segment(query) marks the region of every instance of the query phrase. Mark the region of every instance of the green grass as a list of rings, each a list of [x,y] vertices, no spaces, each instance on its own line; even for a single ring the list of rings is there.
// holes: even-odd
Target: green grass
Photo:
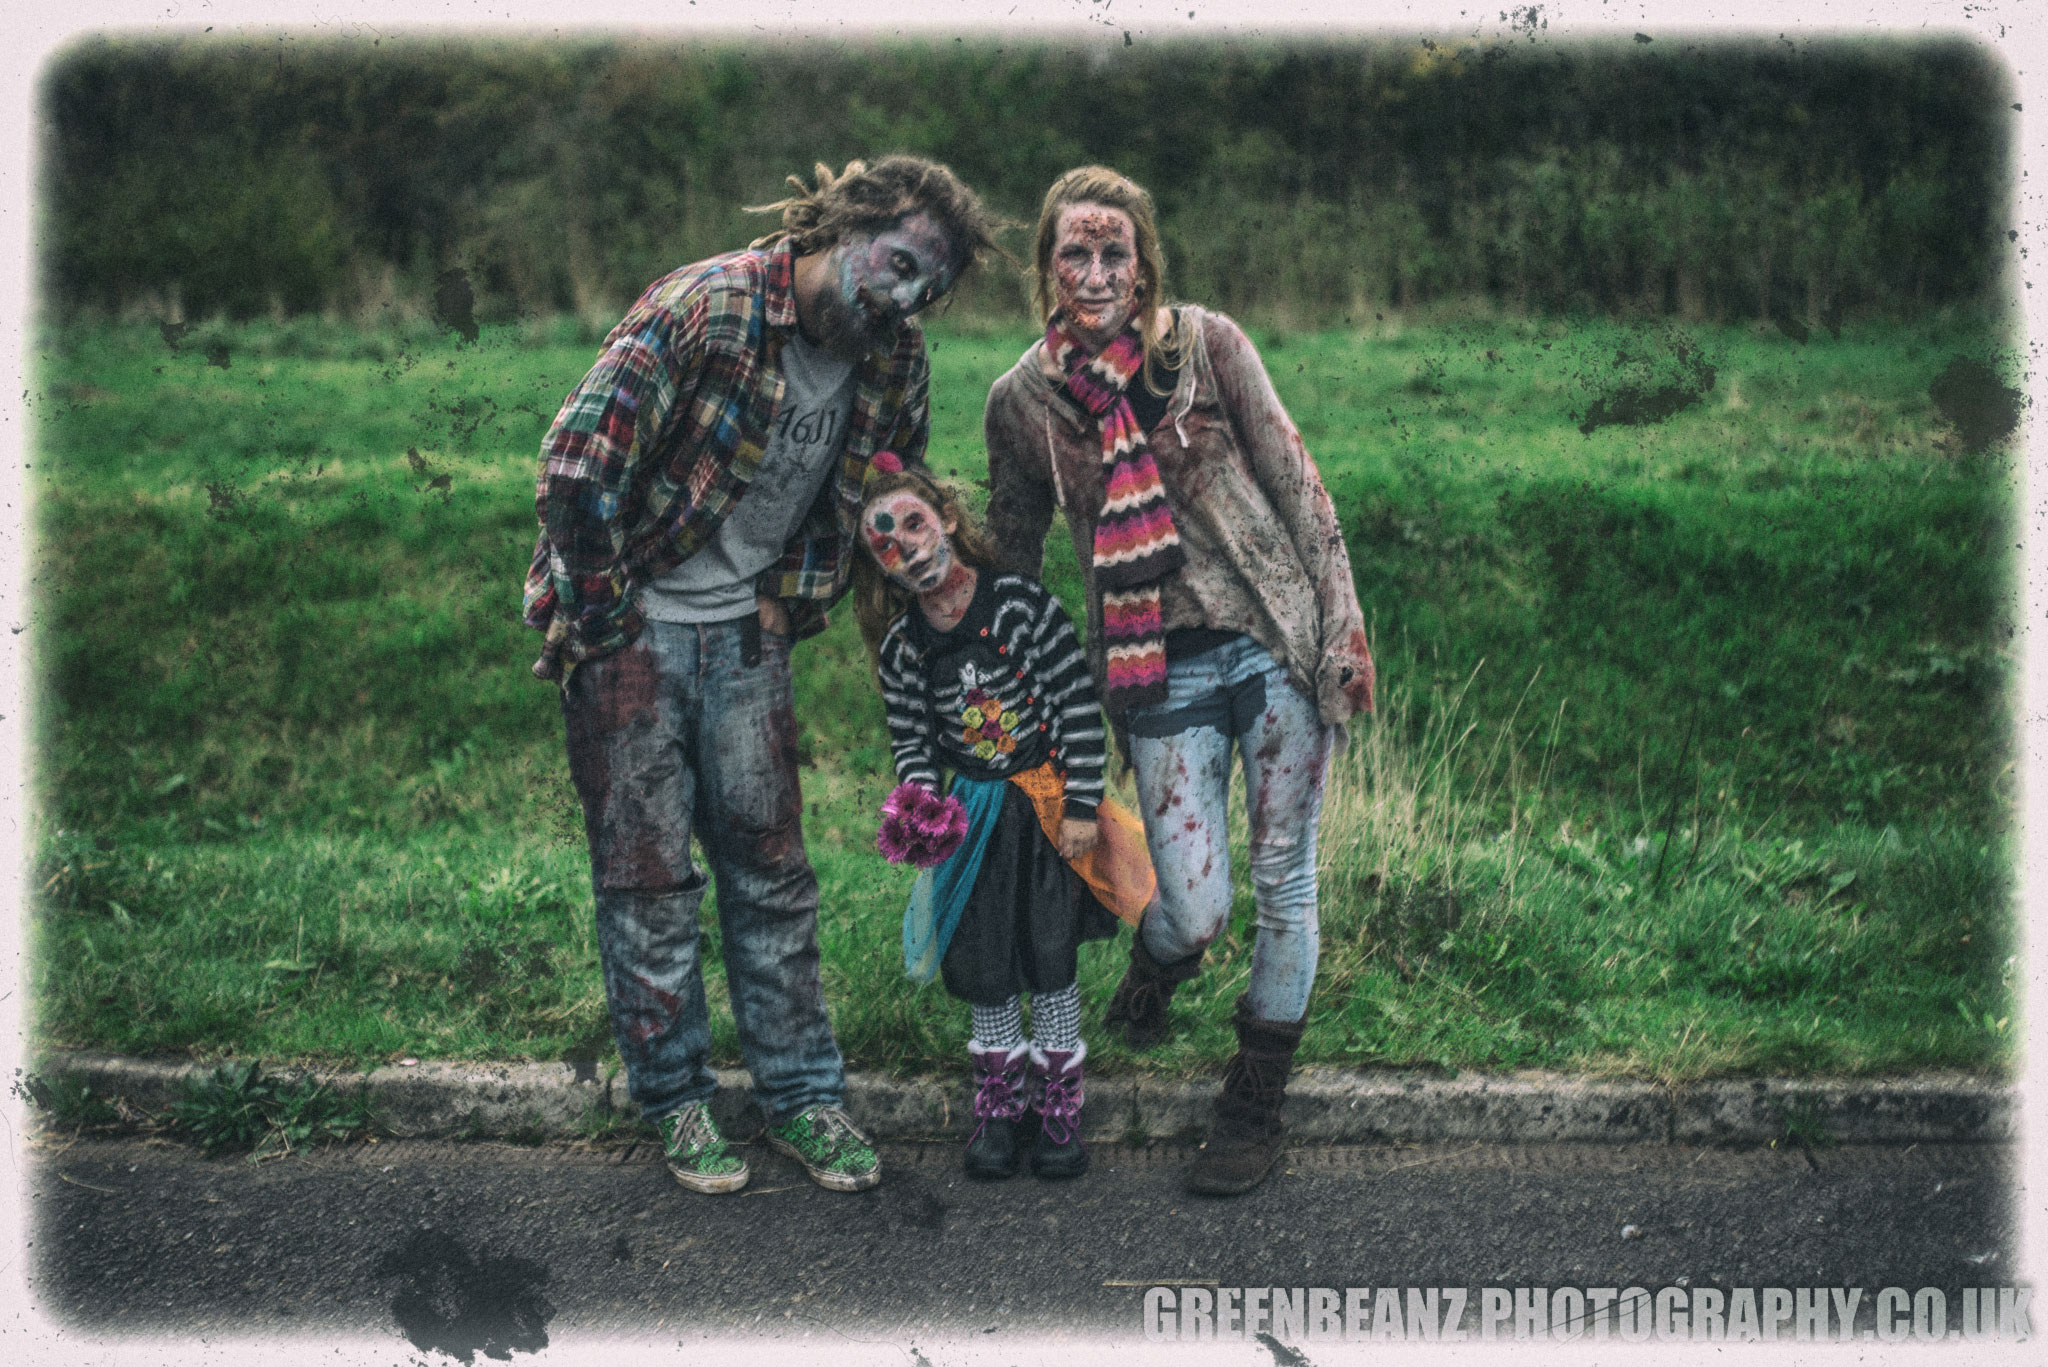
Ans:
[[[1874,1071],[1935,1064],[2003,1070],[2015,1044],[2008,873],[2011,473],[2001,453],[1965,453],[1928,401],[1927,385],[1956,354],[2000,360],[1989,332],[1960,323],[1789,340],[1748,330],[1449,318],[1348,332],[1254,335],[1337,500],[1382,667],[1383,716],[1358,728],[1324,827],[1323,969],[1304,1058],[1449,1067],[1557,1066],[1684,1078],[1745,1069]],[[582,1057],[608,1054],[580,829],[551,692],[526,674],[537,640],[517,624],[518,585],[533,544],[532,457],[554,408],[593,356],[595,338],[568,322],[486,330],[479,345],[307,321],[193,330],[174,353],[151,329],[76,329],[45,337],[34,405],[39,417],[37,1015],[50,1044],[365,1061],[393,1056]],[[879,708],[848,610],[796,657],[809,846],[821,879],[828,998],[848,1057],[868,1067],[953,1068],[966,1035],[965,1011],[901,977],[898,921],[908,878],[872,853],[873,814],[891,782]],[[981,399],[1030,334],[961,319],[934,329],[934,466],[981,480]],[[1220,942],[1214,969],[1177,1000],[1191,1029],[1143,1067],[1206,1069],[1227,1049],[1227,1013],[1250,962],[1248,915]],[[1694,345],[1715,376],[1699,400],[1655,425],[1579,428],[1624,391],[1700,379]],[[1120,972],[1121,944],[1084,951],[1083,991],[1099,1002]],[[1047,581],[1074,605],[1078,586],[1064,528],[1048,543]],[[1141,1065],[1092,1040],[1106,1066]],[[736,1057],[722,1009],[716,1046]]]

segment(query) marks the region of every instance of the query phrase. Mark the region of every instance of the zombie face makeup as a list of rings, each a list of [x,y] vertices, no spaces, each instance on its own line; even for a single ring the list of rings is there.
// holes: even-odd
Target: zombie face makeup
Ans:
[[[1106,342],[1126,325],[1137,305],[1138,266],[1133,219],[1123,210],[1086,202],[1066,206],[1060,213],[1052,254],[1055,302],[1069,324],[1085,338]]]
[[[902,321],[945,294],[957,274],[949,240],[924,212],[917,211],[876,233],[855,231],[844,235],[834,249],[833,307],[842,329],[872,347],[890,343]]]
[[[944,584],[957,564],[942,515],[920,496],[907,490],[900,490],[873,501],[862,514],[862,536],[867,549],[890,581],[920,596],[934,592]]]

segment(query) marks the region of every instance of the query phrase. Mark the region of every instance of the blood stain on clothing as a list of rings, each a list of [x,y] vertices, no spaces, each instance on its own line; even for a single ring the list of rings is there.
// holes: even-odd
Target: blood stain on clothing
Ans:
[[[676,1019],[682,1011],[683,998],[658,987],[641,975],[629,975],[631,986],[636,989],[635,1000],[625,1003],[633,1018],[628,1034],[634,1042],[644,1044]]]
[[[631,886],[648,891],[678,889],[682,883],[669,861],[660,831],[647,824],[636,821],[617,834],[631,834],[633,843],[623,851],[607,851],[607,876],[625,876]]]
[[[802,839],[798,820],[794,816],[789,820],[779,824],[761,833],[759,848],[763,860],[770,864],[779,864],[789,859],[791,855],[802,852]]]
[[[606,661],[598,692],[598,729],[607,732],[615,731],[632,723],[649,719],[654,710],[657,693],[658,671],[651,652],[644,645],[636,644],[621,651]]]

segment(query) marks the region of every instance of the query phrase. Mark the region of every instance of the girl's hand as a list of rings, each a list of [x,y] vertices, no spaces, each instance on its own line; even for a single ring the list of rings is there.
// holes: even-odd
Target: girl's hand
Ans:
[[[1089,853],[1096,845],[1099,833],[1098,823],[1095,818],[1080,819],[1068,817],[1062,819],[1058,844],[1058,851],[1062,858],[1069,861],[1078,859]]]

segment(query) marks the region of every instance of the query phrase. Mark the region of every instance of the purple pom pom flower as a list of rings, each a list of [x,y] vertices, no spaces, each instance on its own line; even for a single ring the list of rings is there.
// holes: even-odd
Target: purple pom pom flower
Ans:
[[[898,785],[884,801],[876,847],[889,862],[930,869],[945,861],[960,846],[967,832],[967,815],[959,798],[948,796],[943,798],[920,784],[905,782]]]

